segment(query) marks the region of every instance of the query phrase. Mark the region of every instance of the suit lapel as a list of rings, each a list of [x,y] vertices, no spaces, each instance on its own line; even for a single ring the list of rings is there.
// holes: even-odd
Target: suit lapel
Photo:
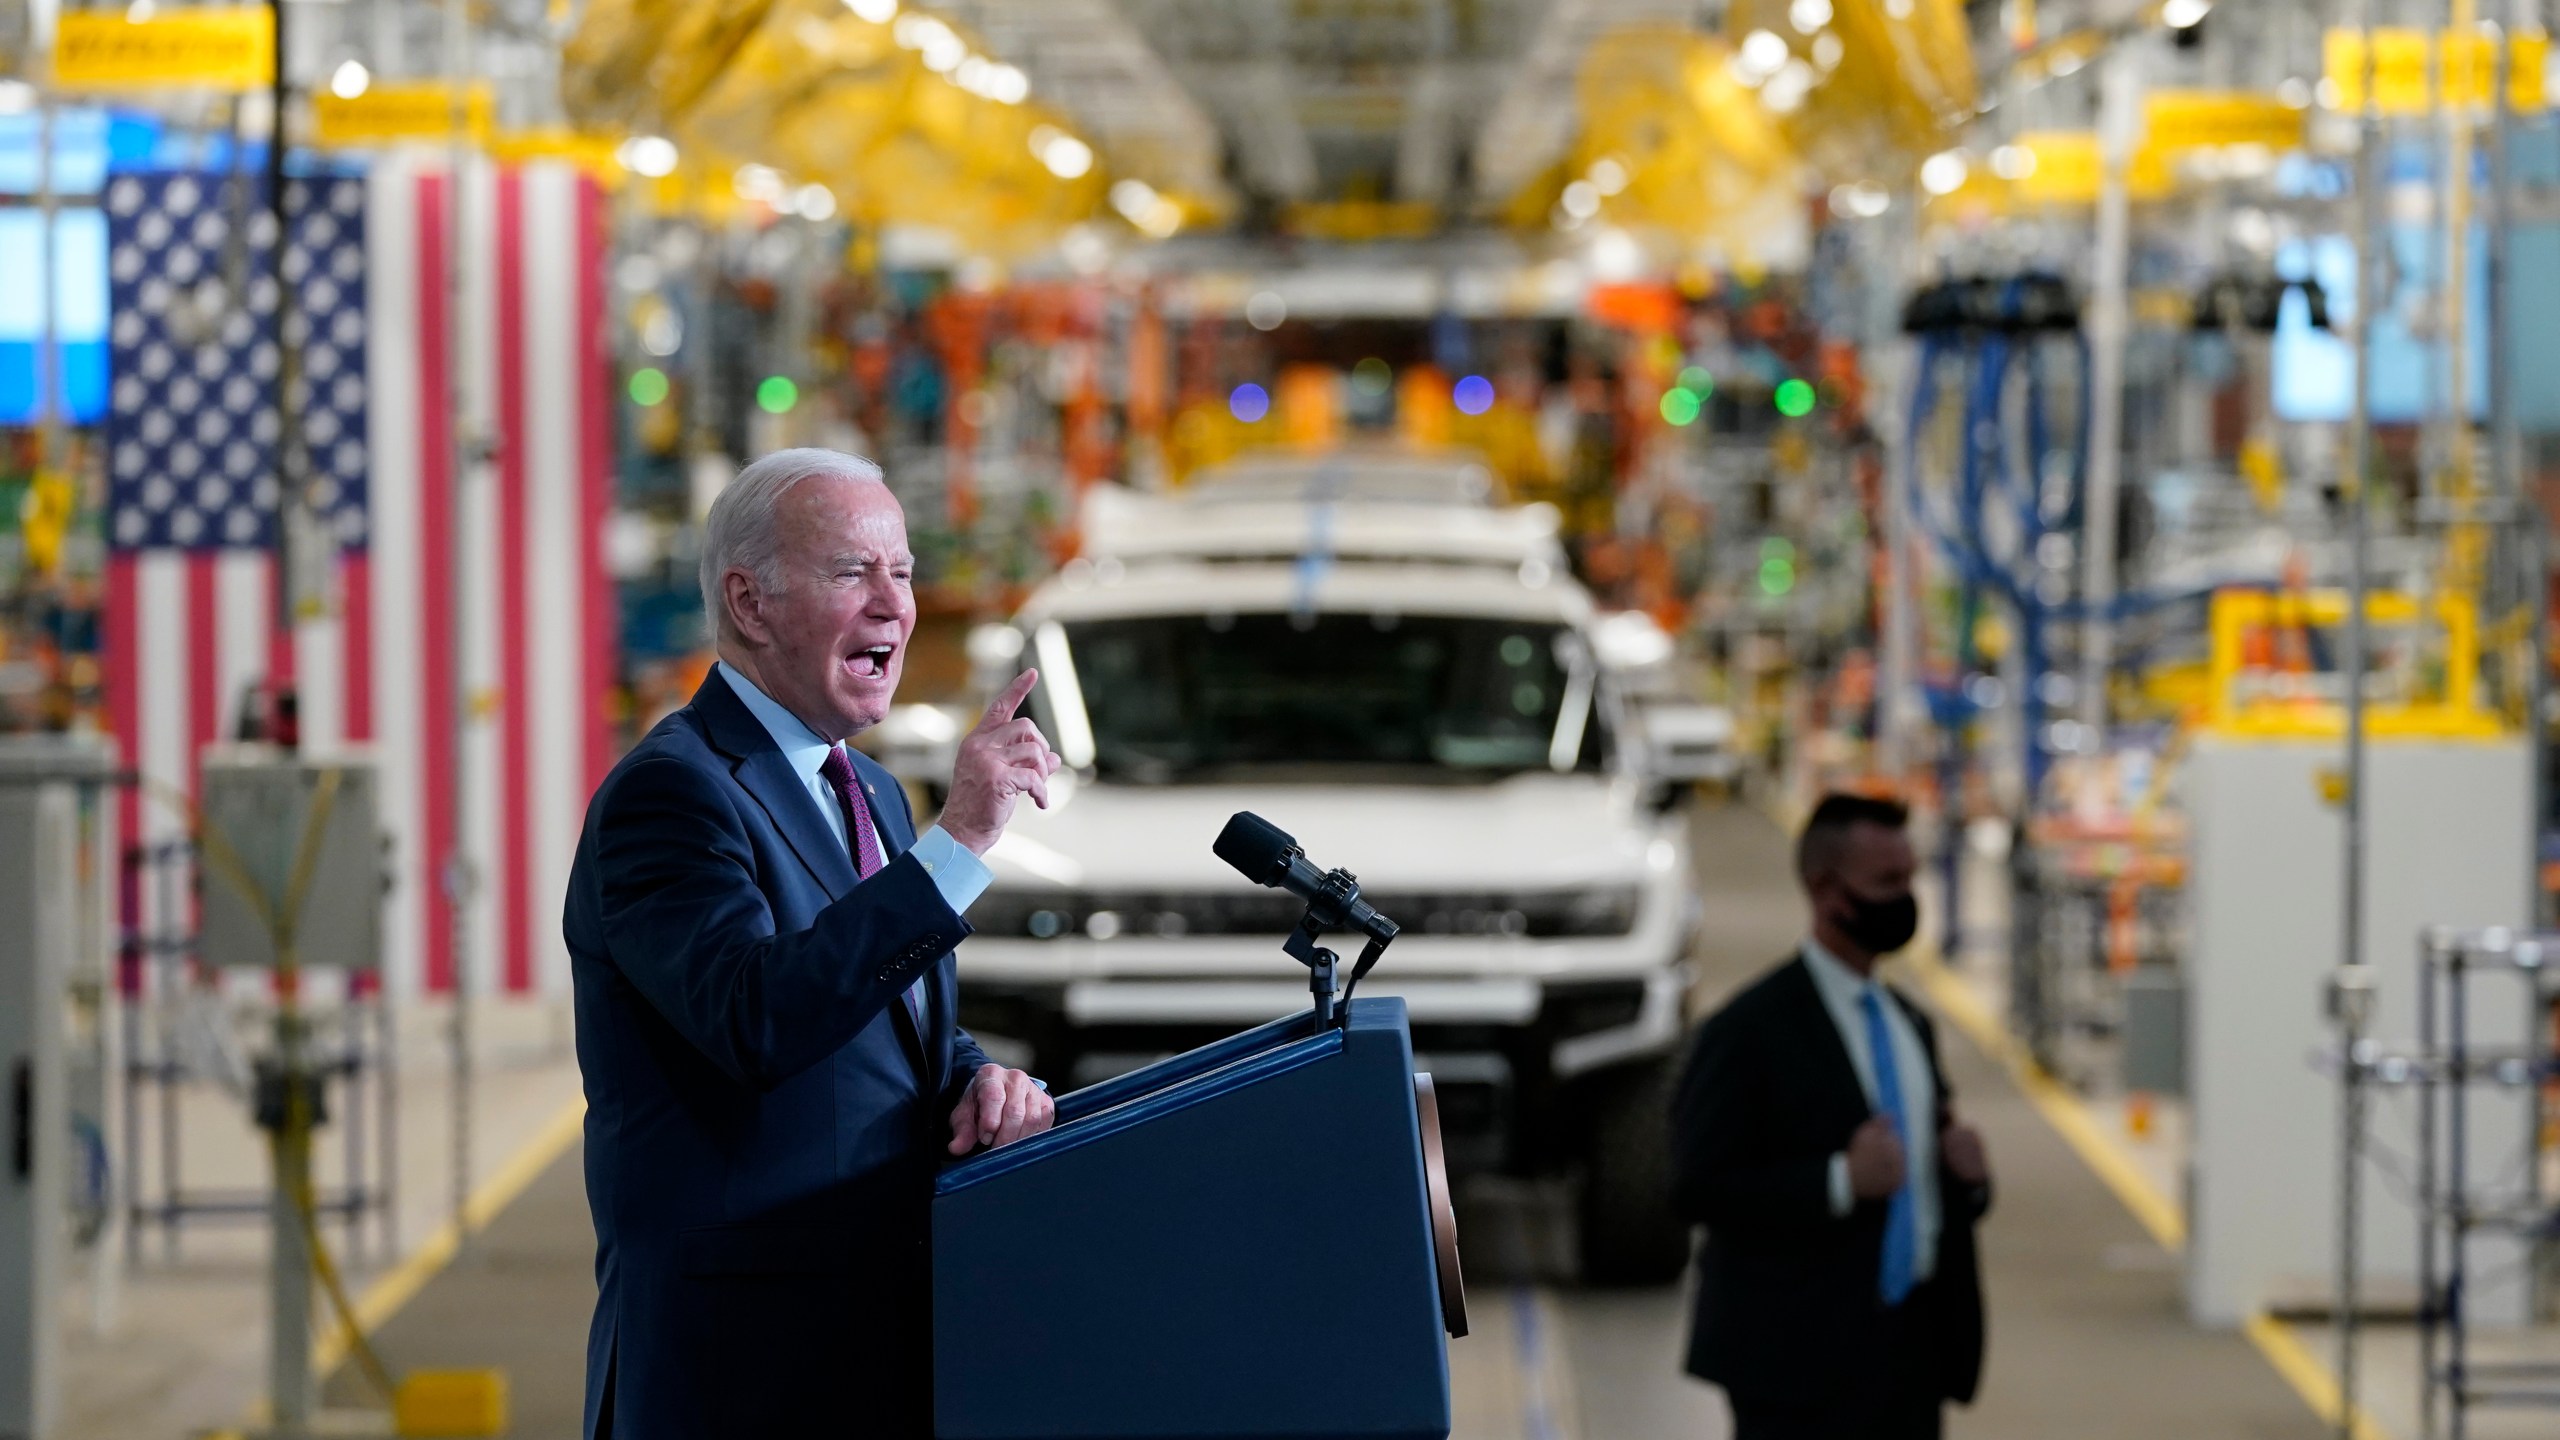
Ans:
[[[1834,1108],[1856,1117],[1853,1124],[1872,1112],[1846,1044],[1805,958],[1799,953],[1793,968],[1796,987],[1800,992],[1797,1006],[1808,1065],[1826,1078]]]
[[[847,846],[837,843],[805,780],[796,774],[765,728],[721,675],[708,674],[692,700],[692,707],[703,721],[707,737],[733,761],[732,775],[757,802],[830,899],[840,899],[858,880]]]
[[[708,674],[691,702],[713,744],[732,758],[734,778],[762,807],[795,854],[832,901],[842,899],[860,880],[847,843],[838,843],[807,784],[795,772],[766,729],[722,677]],[[895,783],[869,758],[850,752],[882,845],[884,863],[911,849],[914,835],[903,808],[879,803],[879,786]],[[893,1029],[929,1090],[940,1088],[925,1040],[902,994],[892,1004]]]

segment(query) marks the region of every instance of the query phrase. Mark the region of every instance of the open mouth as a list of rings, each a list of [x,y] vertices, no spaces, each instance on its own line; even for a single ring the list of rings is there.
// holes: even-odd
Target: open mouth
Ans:
[[[884,676],[895,649],[893,645],[884,644],[870,647],[852,653],[848,660],[849,667],[854,675],[865,678],[875,678]]]

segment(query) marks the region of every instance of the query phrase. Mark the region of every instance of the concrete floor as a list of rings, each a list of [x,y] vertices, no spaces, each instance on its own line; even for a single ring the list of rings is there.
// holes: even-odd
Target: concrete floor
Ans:
[[[268,1351],[267,1232],[262,1222],[194,1221],[176,1241],[160,1230],[146,1235],[137,1260],[127,1265],[121,1231],[73,1256],[61,1312],[64,1338],[59,1440],[167,1440],[238,1422],[264,1397]],[[579,1093],[565,1012],[532,1005],[489,1005],[481,1011],[472,1131],[474,1175],[487,1178],[528,1145]],[[418,1004],[404,1014],[400,1035],[397,1251],[410,1253],[447,1218],[452,1187],[451,1073],[442,1006]],[[175,1099],[187,1185],[257,1193],[268,1179],[266,1142],[237,1096],[205,1081],[186,1086]],[[392,1268],[393,1256],[368,1224],[366,1244],[351,1247],[335,1223],[326,1230],[354,1292],[366,1292]],[[343,1124],[322,1129],[316,1168],[321,1184],[338,1183]],[[156,1105],[150,1119],[148,1177],[154,1196],[161,1179]]]
[[[1960,1105],[1988,1136],[2001,1198],[1982,1235],[1993,1338],[1982,1401],[1950,1419],[1957,1440],[2158,1440],[2160,1436],[2312,1440],[2328,1432],[2241,1336],[2196,1332],[2181,1316],[2175,1257],[2159,1248],[2048,1126],[1999,1068],[1943,1026],[1944,1051]],[[1677,1290],[1593,1292],[1552,1281],[1554,1197],[1492,1187],[1470,1193],[1463,1218],[1475,1334],[1451,1347],[1461,1440],[1564,1440],[1678,1436],[1718,1440],[1730,1432],[1719,1395],[1677,1372],[1686,1314]],[[575,1150],[555,1164],[486,1230],[473,1258],[439,1276],[381,1328],[378,1346],[394,1368],[503,1364],[512,1375],[516,1437],[556,1440],[576,1434],[592,1251]],[[1700,994],[1717,998],[1780,957],[1799,927],[1781,834],[1755,811],[1729,806],[1699,813],[1695,840],[1711,935]],[[360,1401],[360,1381],[344,1372],[332,1379],[333,1399]]]

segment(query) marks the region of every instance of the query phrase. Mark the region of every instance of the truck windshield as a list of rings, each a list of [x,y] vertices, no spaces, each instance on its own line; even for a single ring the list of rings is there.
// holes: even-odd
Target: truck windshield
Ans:
[[[1575,766],[1596,767],[1599,749],[1590,731],[1590,685],[1570,662],[1572,639],[1557,625],[1493,619],[1333,613],[1156,616],[1069,624],[1066,631],[1095,741],[1096,771],[1106,779],[1159,784],[1285,769],[1312,773],[1391,767],[1449,779],[1484,778],[1548,766],[1560,743]]]

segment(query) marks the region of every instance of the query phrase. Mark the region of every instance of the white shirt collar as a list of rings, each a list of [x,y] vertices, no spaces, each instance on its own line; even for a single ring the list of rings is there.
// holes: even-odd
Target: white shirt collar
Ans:
[[[797,774],[805,777],[817,774],[829,750],[836,748],[742,674],[722,662],[715,666],[734,692],[762,724]]]
[[[1830,952],[1815,938],[1807,936],[1800,948],[1817,986],[1835,1007],[1846,1011],[1855,1009],[1862,993],[1876,982],[1870,977],[1862,977],[1844,961]]]

